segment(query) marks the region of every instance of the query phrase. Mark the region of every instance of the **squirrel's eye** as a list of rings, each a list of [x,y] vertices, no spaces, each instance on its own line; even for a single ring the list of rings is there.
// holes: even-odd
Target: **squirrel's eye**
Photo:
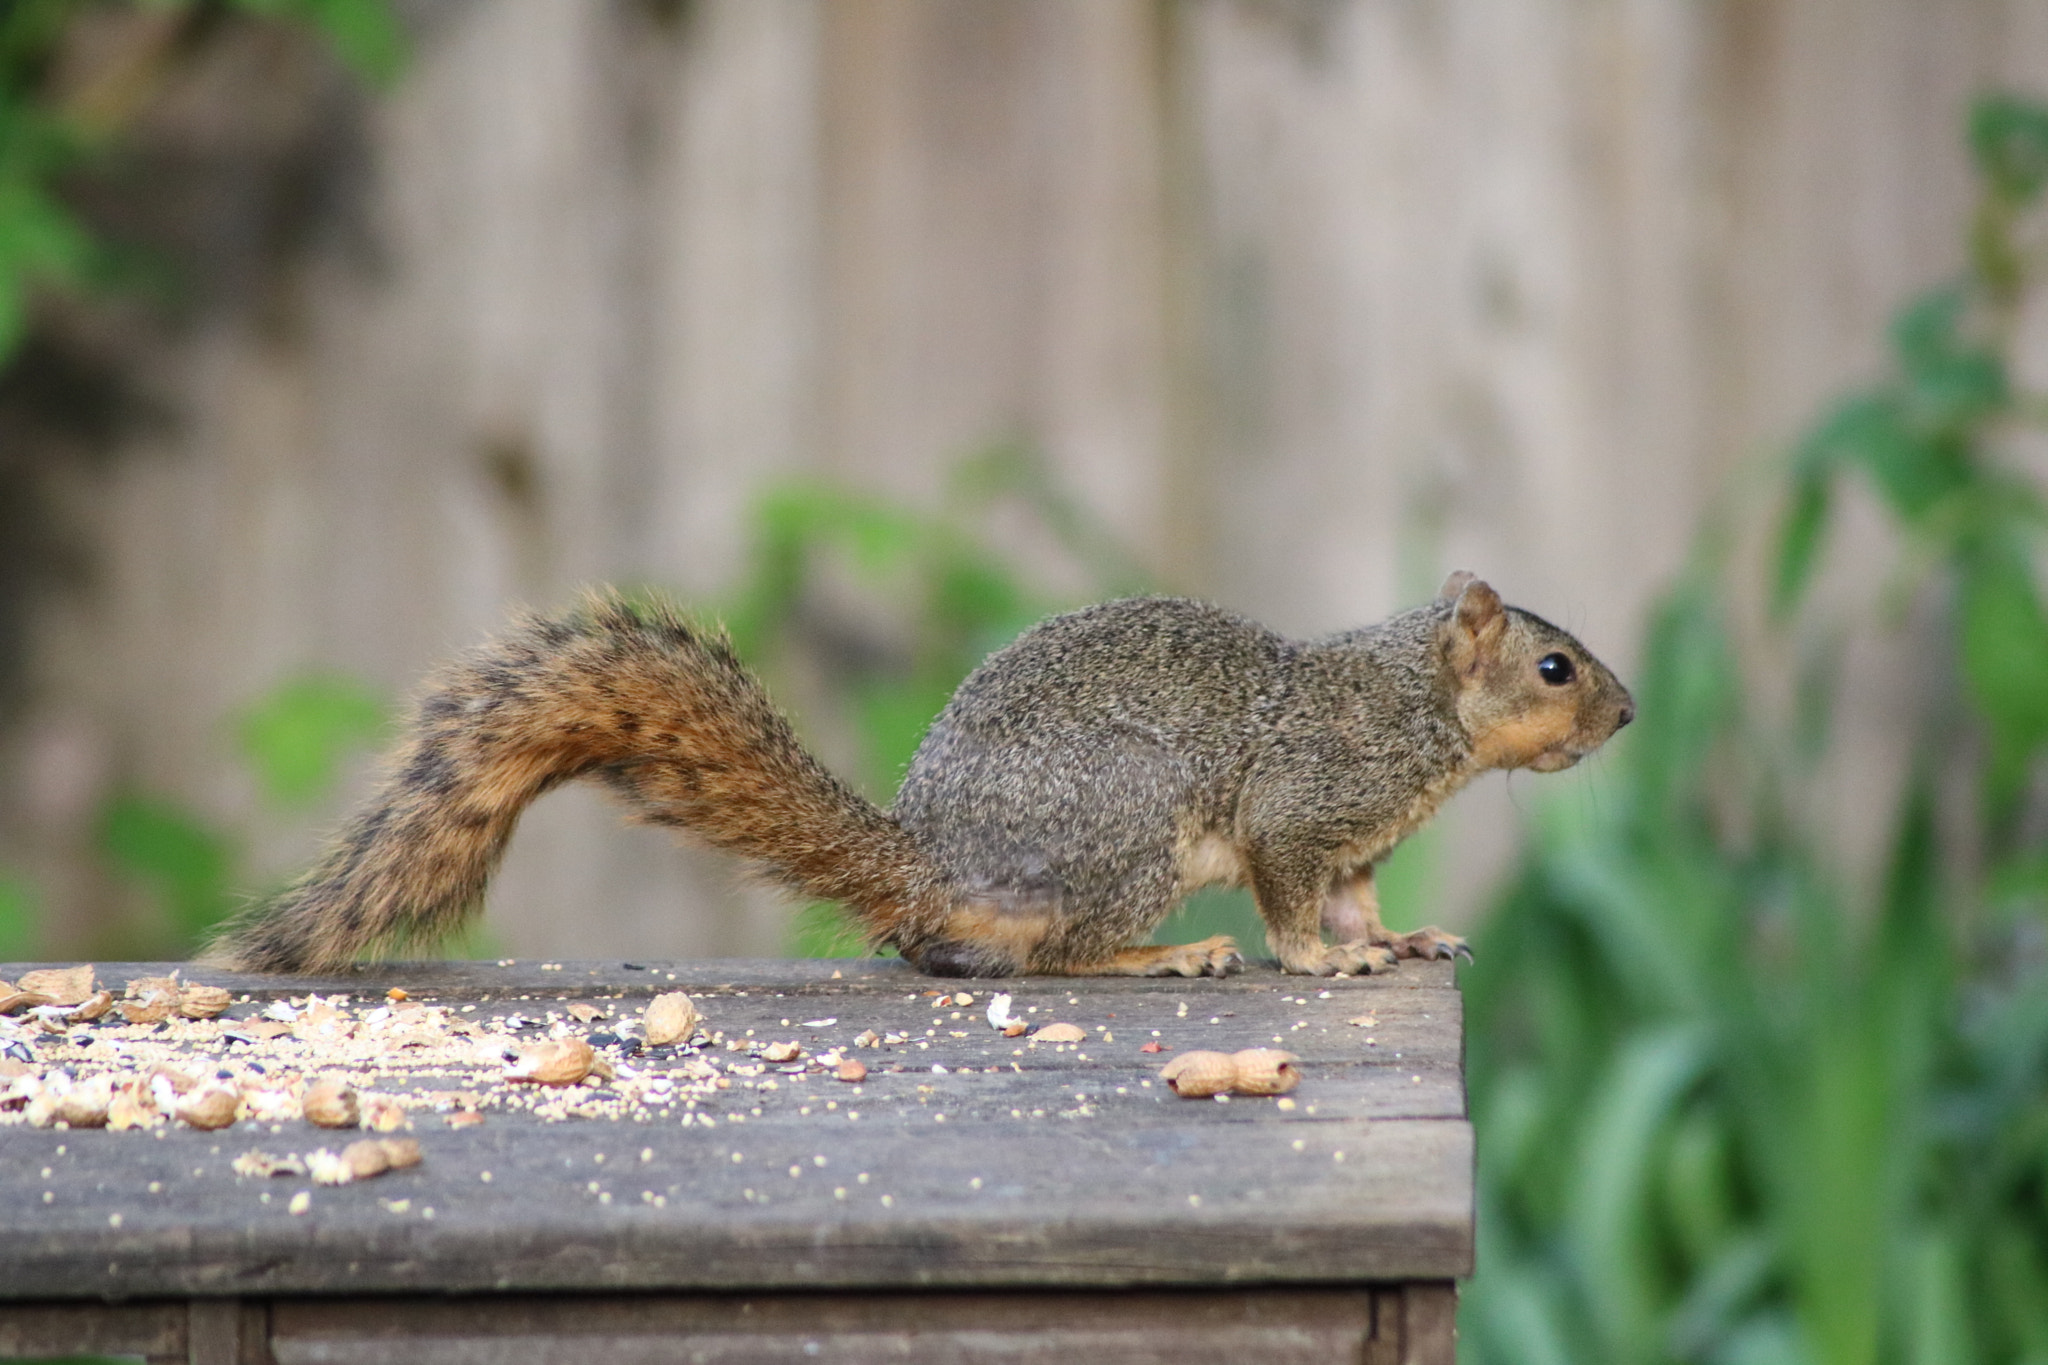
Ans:
[[[1537,666],[1540,675],[1546,683],[1555,686],[1561,686],[1572,681],[1575,676],[1575,667],[1571,659],[1563,653],[1551,653],[1540,660]]]

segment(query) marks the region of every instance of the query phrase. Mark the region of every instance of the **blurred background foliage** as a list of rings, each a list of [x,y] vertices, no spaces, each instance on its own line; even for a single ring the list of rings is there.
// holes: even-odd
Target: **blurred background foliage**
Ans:
[[[9,0],[0,7],[0,367],[12,360],[25,336],[32,306],[39,293],[87,293],[135,283],[149,275],[151,266],[94,231],[66,200],[66,182],[118,151],[121,136],[173,64],[235,14],[309,26],[325,36],[341,59],[364,79],[384,83],[398,74],[404,51],[401,29],[384,0],[136,0],[127,7],[161,15],[153,40],[87,82],[71,85],[54,78],[66,30],[90,11],[107,8],[106,0]]]
[[[1882,599],[1898,623],[1917,608],[1936,623],[1924,665],[1942,676],[1915,725],[1913,773],[1874,894],[1823,853],[1826,820],[1806,782],[1826,740],[1827,665],[1814,665],[1795,716],[1774,721],[1749,685],[1733,629],[1740,536],[1711,530],[1650,624],[1638,728],[1615,750],[1597,803],[1541,803],[1521,866],[1485,927],[1467,984],[1472,1101],[1480,1145],[1479,1269],[1461,1313],[1466,1359],[1488,1362],[1726,1362],[1731,1365],[2048,1360],[2048,889],[2042,751],[2048,740],[2048,626],[2039,581],[2044,520],[2038,460],[2048,396],[2014,374],[2013,342],[2030,306],[2042,305],[2042,197],[2048,178],[2048,107],[1998,96],[1976,106],[1969,135],[1983,186],[1963,275],[1906,304],[1893,323],[1891,374],[1825,412],[1793,453],[1767,606],[1783,636],[1814,629],[1806,603],[1831,520],[1852,481],[1889,510],[1903,549]]]
[[[401,29],[383,0],[7,0],[0,4],[0,377],[16,367],[38,308],[119,293],[151,295],[175,285],[174,270],[148,247],[110,235],[77,209],[73,192],[81,182],[120,157],[125,132],[174,67],[231,21],[298,25],[319,33],[358,78],[381,85],[396,76],[405,57]],[[110,796],[98,810],[94,844],[107,874],[143,889],[142,908],[98,945],[109,956],[183,955],[240,902],[250,879],[236,838],[175,798],[132,790]],[[342,676],[318,675],[287,679],[234,720],[238,751],[269,803],[281,809],[305,808],[331,792],[346,754],[381,735],[386,707],[361,684]],[[61,70],[66,36],[94,11],[135,10],[156,20],[142,40],[80,81]],[[27,880],[0,870],[0,958],[35,955],[39,898]],[[0,526],[33,540],[47,529],[15,522],[41,508],[7,451],[0,454]]]

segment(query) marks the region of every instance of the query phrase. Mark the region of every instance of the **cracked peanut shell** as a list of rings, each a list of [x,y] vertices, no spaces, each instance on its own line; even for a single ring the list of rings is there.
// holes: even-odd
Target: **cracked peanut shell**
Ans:
[[[1250,1096],[1270,1096],[1288,1093],[1299,1085],[1301,1074],[1295,1064],[1299,1059],[1293,1054],[1276,1049],[1254,1048],[1239,1051],[1231,1056],[1238,1076],[1233,1087],[1237,1093]]]
[[[1232,1056],[1212,1051],[1193,1051],[1177,1055],[1162,1068],[1160,1074],[1175,1094],[1185,1098],[1204,1098],[1227,1092],[1235,1087],[1239,1074],[1237,1062]]]
[[[678,991],[660,994],[648,1004],[643,1015],[644,1041],[651,1046],[663,1046],[688,1040],[695,1033],[702,1016],[687,993]]]
[[[562,1086],[577,1084],[590,1074],[597,1062],[596,1053],[586,1041],[574,1038],[564,1038],[525,1049],[516,1061],[506,1069],[505,1078],[510,1081]]]
[[[307,1085],[302,1093],[300,1106],[303,1117],[310,1123],[327,1128],[352,1128],[358,1125],[360,1117],[359,1099],[355,1091],[339,1080],[324,1077]]]

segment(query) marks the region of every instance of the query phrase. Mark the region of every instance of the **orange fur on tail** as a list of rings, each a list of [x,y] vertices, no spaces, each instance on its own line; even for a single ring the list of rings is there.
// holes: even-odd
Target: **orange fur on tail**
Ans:
[[[337,967],[373,946],[441,937],[474,911],[521,813],[535,798],[562,781],[600,777],[644,821],[684,829],[713,846],[744,856],[774,880],[804,895],[847,903],[876,942],[889,940],[906,918],[943,913],[938,872],[892,818],[833,777],[798,742],[788,722],[734,655],[724,635],[704,633],[665,608],[636,606],[602,594],[562,620],[532,620],[452,664],[433,680],[383,785],[310,873],[278,897],[228,927],[207,955],[214,964],[248,970],[303,971]]]

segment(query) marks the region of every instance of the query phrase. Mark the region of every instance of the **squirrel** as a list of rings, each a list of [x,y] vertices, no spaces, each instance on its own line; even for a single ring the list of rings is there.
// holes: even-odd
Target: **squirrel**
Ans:
[[[334,969],[373,947],[443,936],[473,912],[524,808],[551,787],[580,776],[606,783],[638,820],[676,828],[745,858],[786,889],[847,905],[870,940],[935,976],[1229,974],[1243,959],[1228,936],[1178,946],[1141,944],[1188,893],[1209,884],[1249,885],[1282,969],[1307,975],[1383,971],[1402,957],[1470,956],[1463,940],[1433,928],[1397,935],[1381,925],[1372,868],[1458,789],[1486,769],[1567,769],[1634,718],[1629,691],[1577,641],[1461,570],[1431,603],[1361,629],[1298,642],[1199,601],[1153,597],[1119,600],[1047,619],[989,657],[963,683],[926,734],[890,811],[865,800],[815,760],[720,631],[705,631],[670,608],[597,592],[564,617],[527,619],[434,676],[382,785],[307,875],[224,930],[207,955],[214,966],[290,972]]]

